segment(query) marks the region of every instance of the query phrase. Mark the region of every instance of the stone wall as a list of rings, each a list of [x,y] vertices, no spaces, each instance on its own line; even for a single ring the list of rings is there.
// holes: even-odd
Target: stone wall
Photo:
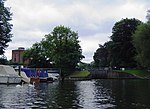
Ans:
[[[135,79],[140,78],[136,76],[128,73],[122,72],[113,72],[112,70],[108,69],[90,69],[89,72],[91,72],[91,78],[94,79]]]

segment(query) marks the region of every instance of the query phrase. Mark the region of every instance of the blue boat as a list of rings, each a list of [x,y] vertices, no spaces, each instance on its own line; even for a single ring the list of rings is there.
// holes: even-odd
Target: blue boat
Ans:
[[[48,69],[44,68],[21,68],[21,71],[26,72],[24,73],[28,76],[27,77],[31,78],[31,82],[35,81],[44,82],[52,82],[53,80],[53,78],[48,76]]]

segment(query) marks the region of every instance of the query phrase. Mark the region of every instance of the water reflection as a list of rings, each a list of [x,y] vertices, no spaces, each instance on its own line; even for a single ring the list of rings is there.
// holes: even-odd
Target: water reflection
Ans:
[[[116,109],[121,109],[119,108],[124,109],[149,109],[150,107],[150,100],[149,102],[150,94],[149,96],[150,88],[149,86],[150,84],[149,80],[121,80],[119,81],[113,81],[112,84],[112,94],[111,96],[115,99]]]
[[[19,88],[14,86],[16,85],[10,85],[8,86],[4,85],[0,85],[0,108],[3,109],[82,109],[80,108],[87,109],[149,109],[150,107],[150,102],[149,100],[150,96],[149,91],[150,93],[150,81],[148,80],[92,80],[90,81],[74,81],[56,82],[47,84],[47,83],[36,84],[35,87],[29,87],[27,83],[23,87]]]
[[[96,82],[95,80],[91,81],[84,81],[75,83],[77,84],[77,88],[79,89],[77,89],[80,94],[79,93],[78,99],[80,100],[79,104],[80,102],[80,105],[86,109],[105,109],[110,107],[114,107],[113,103],[112,105],[111,102],[111,98],[110,96],[111,90],[109,90],[106,88],[102,86],[100,82]]]

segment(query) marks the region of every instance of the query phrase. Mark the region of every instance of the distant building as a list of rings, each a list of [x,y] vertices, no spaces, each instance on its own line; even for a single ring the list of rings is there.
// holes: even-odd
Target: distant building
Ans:
[[[13,50],[12,51],[12,62],[18,64],[23,64],[23,53],[25,50],[25,48],[21,47],[17,48],[19,49]]]

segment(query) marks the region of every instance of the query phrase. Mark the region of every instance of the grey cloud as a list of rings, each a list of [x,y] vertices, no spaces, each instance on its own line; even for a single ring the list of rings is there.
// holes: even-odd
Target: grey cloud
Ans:
[[[13,19],[12,24],[14,25],[13,30],[12,32],[14,36],[12,39],[13,41],[8,45],[10,45],[6,51],[7,57],[11,57],[9,53],[13,49],[17,48],[18,46],[31,47],[33,43],[38,42],[36,41],[41,41],[45,34],[47,34],[51,32],[55,26],[62,25],[69,27],[74,31],[77,31],[79,35],[81,42],[81,46],[83,50],[83,53],[86,57],[85,61],[88,62],[92,61],[92,58],[93,54],[98,47],[98,44],[103,44],[104,42],[109,40],[109,37],[112,31],[112,27],[113,27],[115,22],[119,21],[122,18],[130,17],[134,17],[141,20],[144,20],[146,12],[147,9],[150,4],[149,0],[112,0],[58,0],[7,0],[5,4],[9,7],[11,7],[11,11],[13,12]]]

